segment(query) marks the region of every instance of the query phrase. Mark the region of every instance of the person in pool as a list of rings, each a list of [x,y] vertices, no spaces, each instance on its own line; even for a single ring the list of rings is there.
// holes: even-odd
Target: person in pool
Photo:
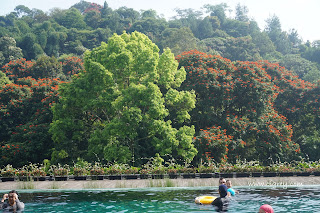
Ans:
[[[267,204],[265,204],[261,206],[259,210],[259,213],[274,213],[274,212],[273,208],[269,205]]]
[[[231,196],[233,196],[237,193],[239,193],[239,191],[235,190],[232,188],[232,184],[231,180],[227,180],[226,183],[227,189],[228,187],[228,192],[229,192]]]
[[[24,204],[24,203],[19,200],[17,192],[14,190],[13,190],[8,193],[9,194],[4,194],[2,199],[0,203],[0,209],[2,209],[8,211],[12,211],[17,212],[15,211],[23,210],[25,205]]]
[[[216,211],[219,212],[226,212],[228,209],[230,193],[226,190],[228,190],[226,185],[222,184],[219,187],[219,193],[220,197],[216,198],[212,203],[216,208]]]
[[[220,177],[219,181],[219,185],[224,184],[225,186],[226,183],[226,179],[222,177]]]

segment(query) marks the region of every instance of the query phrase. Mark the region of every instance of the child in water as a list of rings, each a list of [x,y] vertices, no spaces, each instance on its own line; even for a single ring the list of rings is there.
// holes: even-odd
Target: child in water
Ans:
[[[237,193],[239,193],[239,191],[232,189],[232,184],[231,180],[227,180],[226,183],[226,185],[228,189],[227,191],[229,192],[231,196],[233,196]]]

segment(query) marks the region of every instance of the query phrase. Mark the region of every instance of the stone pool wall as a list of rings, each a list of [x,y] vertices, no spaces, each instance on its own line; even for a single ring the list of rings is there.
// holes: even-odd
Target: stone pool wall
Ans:
[[[180,178],[176,179],[147,179],[125,180],[95,180],[77,181],[73,180],[63,181],[20,181],[0,182],[0,190],[10,190],[14,189],[18,190],[25,189],[37,189],[41,190],[44,189],[98,189],[121,188],[135,188],[158,187],[195,187],[218,186],[219,178],[203,178],[187,179]],[[286,188],[290,187],[312,185],[320,185],[320,176],[315,176],[301,177],[295,176],[293,177],[259,177],[255,178],[251,177],[247,178],[229,178],[227,179],[232,180],[234,188],[246,186],[259,187],[259,186],[280,187]]]

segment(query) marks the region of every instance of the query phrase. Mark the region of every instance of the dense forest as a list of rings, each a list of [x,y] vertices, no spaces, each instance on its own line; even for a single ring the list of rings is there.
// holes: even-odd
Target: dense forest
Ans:
[[[47,13],[21,5],[8,15],[0,17],[0,163],[21,166],[29,162],[37,163],[49,158],[53,163],[70,163],[80,158],[90,162],[115,162],[142,165],[148,158],[160,155],[164,159],[174,159],[181,163],[186,162],[196,165],[200,162],[234,162],[238,160],[258,160],[265,165],[276,161],[320,160],[320,107],[319,103],[320,65],[320,41],[303,42],[296,30],[282,31],[280,19],[275,14],[266,20],[266,29],[260,29],[257,23],[248,17],[248,8],[239,4],[235,9],[236,15],[233,19],[226,16],[227,4],[204,5],[202,11],[176,9],[176,16],[169,20],[164,19],[153,10],[137,11],[131,8],[123,7],[113,10],[106,3],[102,5],[81,1],[66,10],[54,8]]]

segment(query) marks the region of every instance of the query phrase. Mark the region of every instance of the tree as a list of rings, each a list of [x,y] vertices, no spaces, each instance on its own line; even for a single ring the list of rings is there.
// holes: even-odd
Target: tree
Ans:
[[[60,83],[59,79],[42,79],[36,80],[29,77],[25,78],[20,78],[13,83],[5,85],[0,91],[0,133],[2,148],[0,148],[0,153],[2,157],[0,160],[0,164],[10,164],[19,167],[25,165],[30,162],[35,163],[40,163],[46,158],[50,157],[51,150],[53,143],[50,135],[48,132],[49,126],[52,119],[52,113],[50,109],[51,105],[57,100],[58,95],[57,90]]]
[[[28,24],[24,21],[20,20],[16,20],[14,23],[14,24],[19,30],[19,34],[22,35],[26,34],[32,31],[31,30],[31,29]]]
[[[222,29],[229,35],[236,38],[239,37],[243,37],[248,35],[249,33],[249,22],[242,22],[237,20],[227,19],[224,24],[224,25]]]
[[[314,41],[311,46],[310,45],[304,53],[303,52],[303,57],[313,62],[317,62],[315,63],[320,64],[320,46],[318,44],[319,42],[318,41]]]
[[[100,12],[93,10],[92,11],[88,11],[85,15],[84,20],[87,26],[89,26],[94,29],[98,28],[98,27],[100,24],[101,20],[101,16]]]
[[[60,19],[60,23],[58,22],[60,24],[65,27],[69,29],[71,28],[82,29],[86,27],[86,23],[84,22],[84,18],[78,10],[74,8],[71,8],[65,12],[65,16]]]
[[[141,12],[141,18],[143,19],[147,18],[151,18],[155,19],[159,18],[156,11],[151,9],[150,10],[146,10]]]
[[[16,42],[14,38],[10,37],[1,37],[0,40],[0,56],[3,56],[1,57],[0,58],[0,67],[2,67],[2,66],[10,61],[22,58],[22,50],[18,47],[16,47]]]
[[[34,64],[34,62],[30,61],[25,60],[27,59],[21,58],[23,59],[19,59],[11,61],[3,66],[2,68],[2,72],[6,74],[6,75],[10,80],[15,81],[19,78],[23,78],[26,77],[31,76],[30,71],[32,67]]]
[[[232,38],[234,37],[222,38],[211,38],[205,39],[201,42],[204,42],[207,48],[208,52],[212,51],[213,50],[217,52],[222,56],[227,58],[231,60],[245,60],[252,61],[259,60],[260,56],[258,50],[253,42],[251,37],[249,36],[245,36],[247,37]]]
[[[251,33],[252,41],[258,49],[259,53],[263,58],[269,54],[273,54],[276,50],[274,45],[272,41],[270,39],[266,32],[262,32],[255,30],[255,31]]]
[[[288,37],[287,33],[282,31],[281,26],[280,19],[275,15],[273,15],[266,20],[267,24],[265,30],[273,43],[274,43],[275,46],[277,51],[281,52],[283,54],[287,54],[291,52],[292,45]]]
[[[27,60],[30,60],[36,58],[35,46],[36,42],[36,38],[35,34],[31,33],[28,33],[23,36],[21,41],[18,44],[18,46],[22,49],[23,55]]]
[[[320,73],[320,71],[318,70],[316,65],[310,61],[301,57],[300,55],[299,55],[290,54],[286,55],[281,59],[279,64],[289,70],[292,71],[297,74],[300,79],[303,79],[306,74],[311,73]],[[316,81],[316,79],[313,79],[313,81]]]
[[[278,88],[279,93],[276,100],[274,102],[274,107],[279,113],[287,118],[288,123],[292,125],[292,141],[301,148],[295,150],[303,156],[310,155],[303,150],[309,145],[304,145],[306,137],[316,135],[316,132],[319,127],[319,105],[318,101],[319,95],[319,86],[302,80],[296,75],[282,67],[276,64],[270,64],[266,62],[261,62],[262,66],[271,77],[271,79]]]
[[[192,143],[192,139],[194,131],[193,127],[184,125],[184,122],[190,118],[188,113],[195,105],[195,95],[191,92],[176,90],[185,79],[185,72],[183,68],[177,69],[178,65],[169,49],[165,50],[163,54],[159,56],[159,49],[147,36],[137,32],[130,34],[114,35],[109,39],[108,44],[104,43],[85,55],[85,68],[71,83],[63,85],[60,91],[61,99],[53,108],[54,118],[50,129],[55,143],[55,149],[52,155],[54,161],[71,161],[80,156],[87,159],[103,159],[107,161],[112,161],[141,164],[143,158],[153,156],[158,153],[162,156],[169,154],[178,159],[187,159],[192,160],[197,152]],[[168,114],[176,115],[175,119],[168,120]]]
[[[132,32],[137,31],[146,34],[153,42],[157,43],[158,39],[163,31],[167,28],[167,23],[165,19],[158,19],[150,18],[146,18],[139,21],[137,21],[133,24],[129,30],[129,32]]]
[[[16,6],[14,10],[15,10],[18,17],[27,16],[31,15],[31,13],[32,11],[27,7],[23,5],[19,5],[17,6]]]
[[[170,28],[163,31],[162,36],[160,43],[163,49],[167,48],[167,47],[171,49],[172,52],[176,55],[177,55],[185,51],[194,50],[192,49],[197,49],[197,40],[190,29],[185,27],[184,28],[176,29],[172,29]]]
[[[0,72],[0,88],[2,88],[5,84],[9,84],[10,82],[10,81],[3,72]]]
[[[112,9],[109,7],[107,2],[105,0],[103,8],[101,9],[101,13],[102,17],[104,17],[110,15],[112,13]]]
[[[54,56],[58,57],[58,52],[60,47],[59,46],[59,33],[54,31],[50,31],[47,36],[47,40],[45,49],[44,49],[46,54],[50,56]]]
[[[212,22],[210,21],[210,17],[206,17],[199,23],[197,37],[202,40],[203,39],[207,38],[212,37],[214,31],[212,26]]]
[[[79,73],[79,72],[84,70],[84,67],[83,62],[79,57],[71,56],[61,56],[59,59],[59,60],[62,64],[62,71],[67,78],[71,78],[74,75]]]
[[[301,46],[302,40],[299,35],[297,31],[298,30],[292,29],[290,29],[288,37],[294,48],[295,47],[298,47],[300,44]]]
[[[248,14],[249,11],[247,7],[245,6],[241,6],[239,2],[236,6],[236,15],[235,19],[242,22],[247,22],[249,21]]]
[[[209,55],[196,51],[189,51],[177,56],[180,66],[185,66],[187,73],[187,79],[183,83],[181,87],[186,90],[194,90],[197,96],[197,101],[196,108],[190,113],[192,123],[196,128],[196,146],[201,148],[198,153],[205,154],[197,158],[207,161],[209,157],[219,161],[223,161],[229,158],[230,162],[240,158],[244,158],[248,160],[257,160],[266,163],[271,159],[276,160],[286,160],[290,158],[294,152],[300,147],[291,140],[292,130],[291,125],[287,124],[287,119],[276,111],[273,105],[279,93],[278,88],[272,81],[271,77],[261,65],[255,62],[246,62],[238,61],[234,63],[220,56]]]
[[[64,77],[62,71],[62,66],[54,56],[53,57],[49,57],[44,55],[42,56],[40,56],[30,70],[30,73],[32,77],[36,79],[43,78],[48,78],[52,79],[55,78],[59,78],[64,79]]]
[[[75,8],[80,11],[81,14],[83,14],[89,7],[90,9],[91,3],[83,0],[81,0],[81,1],[73,5],[72,7]]]
[[[197,33],[199,22],[203,13],[201,11],[197,11],[191,8],[187,9],[175,9],[175,11],[177,14],[178,15],[173,18],[178,19],[178,17],[182,27],[189,27],[193,33],[193,34],[197,34]]]
[[[219,19],[222,25],[223,25],[226,20],[226,14],[225,12],[228,7],[226,3],[220,3],[222,4],[214,5],[207,4],[203,6],[206,10],[207,13],[210,13],[210,16],[217,16]]]

